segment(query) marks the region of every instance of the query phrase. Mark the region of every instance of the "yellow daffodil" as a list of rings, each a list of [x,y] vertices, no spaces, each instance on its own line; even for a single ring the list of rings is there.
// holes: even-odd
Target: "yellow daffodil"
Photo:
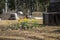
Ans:
[[[28,18],[27,20],[26,18],[22,21],[27,22],[28,22]]]
[[[32,19],[31,22],[36,22],[36,20]]]
[[[33,23],[37,21],[34,19],[30,20],[32,19],[23,18],[25,19],[18,20],[19,23],[23,22],[27,22],[31,23],[32,22]]]

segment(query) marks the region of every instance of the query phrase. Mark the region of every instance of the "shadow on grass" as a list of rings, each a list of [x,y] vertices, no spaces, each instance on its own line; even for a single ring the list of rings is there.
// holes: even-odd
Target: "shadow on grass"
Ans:
[[[60,30],[55,30],[53,31],[51,32],[53,33],[60,33]]]

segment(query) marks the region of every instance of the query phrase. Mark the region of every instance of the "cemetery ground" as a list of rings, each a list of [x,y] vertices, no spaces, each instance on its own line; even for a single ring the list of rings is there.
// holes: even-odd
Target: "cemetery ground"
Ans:
[[[18,22],[17,20],[3,20],[1,21],[0,22],[0,40],[60,40],[60,26],[46,26],[48,25],[44,26],[42,25],[42,27],[38,27],[30,29],[28,29],[24,30],[23,28],[23,30],[17,29],[19,30],[10,30],[12,29],[5,30],[1,30],[4,25],[6,27],[8,25],[14,24]],[[42,21],[41,19],[40,21],[38,22],[42,24]]]

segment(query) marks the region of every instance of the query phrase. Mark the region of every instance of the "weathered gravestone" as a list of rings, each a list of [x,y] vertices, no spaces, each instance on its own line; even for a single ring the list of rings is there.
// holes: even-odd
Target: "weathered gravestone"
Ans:
[[[43,24],[48,25],[60,25],[60,0],[50,0],[50,4],[47,9],[47,14],[46,11],[43,15]]]
[[[11,14],[10,15],[9,20],[19,20],[19,18],[17,14],[18,13],[13,13]]]

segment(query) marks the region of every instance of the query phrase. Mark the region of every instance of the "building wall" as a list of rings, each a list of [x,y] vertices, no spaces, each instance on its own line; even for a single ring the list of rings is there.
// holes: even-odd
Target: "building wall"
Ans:
[[[60,2],[60,0],[50,0],[50,2]]]
[[[50,0],[50,4],[47,9],[48,10],[48,14],[45,14],[43,15],[43,22],[45,25],[60,25],[60,0]],[[49,17],[47,18],[47,17]],[[48,20],[47,20],[48,19]]]

